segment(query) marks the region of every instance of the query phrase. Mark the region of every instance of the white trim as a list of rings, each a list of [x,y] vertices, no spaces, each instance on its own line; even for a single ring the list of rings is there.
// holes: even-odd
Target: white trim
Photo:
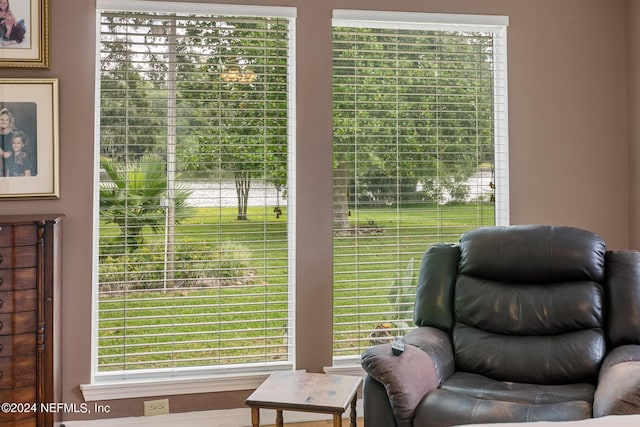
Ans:
[[[333,9],[333,25],[337,26],[377,28],[430,29],[446,30],[457,31],[463,30],[470,31],[498,31],[509,24],[508,16],[484,15],[455,14],[420,13],[416,12],[393,12],[362,10]]]
[[[92,241],[91,245],[92,251],[92,280],[91,284],[92,290],[91,331],[91,377],[92,379],[97,371],[98,347],[98,333],[97,335],[99,306],[98,295],[98,287],[99,256],[96,242],[99,242],[99,201],[100,197],[99,184],[99,179],[101,171],[100,162],[100,151],[99,147],[100,135],[100,72],[101,68],[100,63],[100,55],[96,53],[94,67],[94,140],[93,144],[94,158],[93,195],[92,220],[93,224]],[[100,52],[100,37],[96,35],[95,42],[95,53]],[[96,29],[100,28],[101,14],[96,9]]]
[[[507,34],[506,26],[500,31],[495,33],[495,57],[497,57],[494,81],[503,85],[496,84],[494,90],[494,127],[496,131],[495,140],[495,157],[494,161],[495,179],[495,215],[496,225],[506,226],[510,224],[509,155],[509,131],[508,108]]]
[[[365,377],[366,373],[360,365],[355,363],[353,364],[338,365],[334,364],[333,366],[324,367],[323,370],[326,374],[335,375],[358,376]]]
[[[190,3],[140,0],[96,0],[96,9],[101,10],[134,11],[165,12],[170,13],[208,13],[220,15],[237,15],[248,16],[271,17],[294,18],[297,16],[297,8],[293,7],[262,6],[252,5],[211,4],[205,3]]]
[[[226,427],[230,426],[245,427],[251,427],[251,417],[249,408],[237,408],[235,409],[203,411],[142,417],[115,418],[98,420],[68,421],[64,422],[64,427],[173,427],[177,426],[184,427]],[[302,422],[331,420],[332,415],[303,412],[283,411],[284,424]],[[275,425],[275,411],[263,409],[260,413],[260,420],[262,425]],[[356,409],[359,418],[364,414],[362,400],[358,399]],[[349,416],[348,409],[343,415],[343,419]]]
[[[210,377],[186,378],[177,378],[146,380],[97,383],[79,385],[85,401],[95,401],[132,398],[214,392],[220,392],[255,389],[268,377],[270,373],[255,373],[251,374],[222,376],[216,378]]]
[[[189,376],[163,378],[141,377],[137,379],[124,379],[118,380],[106,376],[91,384],[81,384],[80,389],[86,402],[90,402],[131,398],[149,397],[187,394],[252,390],[258,387],[275,369],[269,371],[211,375],[196,374]],[[365,372],[353,357],[342,362],[338,362],[323,369],[326,374],[358,376],[365,377]],[[288,366],[282,365],[282,370],[292,369]]]
[[[290,53],[287,57],[288,63],[287,81],[288,87],[288,135],[287,188],[287,212],[288,222],[287,226],[288,244],[288,310],[287,321],[288,353],[292,362],[296,365],[296,335],[295,331],[297,303],[296,290],[296,268],[297,238],[296,232],[297,226],[297,199],[296,195],[297,181],[297,98],[297,36],[295,20],[293,18],[290,26],[289,24],[288,47]]]
[[[95,401],[117,399],[185,394],[247,390],[255,389],[272,373],[277,370],[292,370],[292,363],[284,363],[280,365],[272,365],[267,369],[259,369],[240,371],[230,367],[215,373],[208,372],[197,368],[176,370],[171,374],[161,371],[127,373],[115,374],[108,373],[96,375],[92,384],[81,384],[80,389],[86,401]]]

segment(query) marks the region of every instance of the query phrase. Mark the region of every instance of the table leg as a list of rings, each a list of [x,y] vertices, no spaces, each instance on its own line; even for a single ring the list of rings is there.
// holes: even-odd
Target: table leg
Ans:
[[[276,410],[276,427],[283,427],[283,411],[281,410]]]
[[[357,427],[356,422],[357,424],[357,411],[356,407],[357,401],[357,394],[353,399],[351,403],[350,420],[350,427]]]
[[[342,427],[342,414],[340,413],[334,413],[333,416],[333,427]]]
[[[260,412],[259,414],[260,409],[256,407],[252,407],[251,410],[251,417],[252,427],[259,427],[260,421]]]

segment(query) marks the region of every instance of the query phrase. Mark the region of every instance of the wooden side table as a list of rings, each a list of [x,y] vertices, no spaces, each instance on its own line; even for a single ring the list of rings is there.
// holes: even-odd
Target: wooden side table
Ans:
[[[363,378],[352,376],[316,374],[302,371],[280,371],[274,373],[250,395],[246,402],[251,409],[252,427],[259,427],[260,421],[260,408],[276,410],[276,427],[283,427],[283,410],[333,414],[333,427],[342,427],[342,415],[350,405],[351,409],[350,416],[350,427],[356,427],[356,411],[357,391]]]

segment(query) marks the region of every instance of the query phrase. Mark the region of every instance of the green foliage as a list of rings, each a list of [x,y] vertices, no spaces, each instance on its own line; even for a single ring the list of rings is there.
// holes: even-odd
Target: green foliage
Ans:
[[[414,277],[415,275],[414,260],[413,257],[407,264],[402,276],[398,279],[395,279],[389,291],[389,301],[392,308],[393,320],[398,323],[403,323],[397,327],[406,327],[407,320],[411,318],[411,314],[413,310],[413,304],[415,293],[415,288]]]
[[[165,210],[161,203],[162,199],[168,196],[166,168],[164,160],[158,156],[147,155],[125,166],[104,156],[99,162],[110,180],[100,182],[100,207],[101,219],[117,224],[120,229],[120,238],[122,243],[135,250],[143,241],[141,234],[144,227],[149,227],[155,232],[160,232],[164,224]],[[169,203],[174,203],[177,218],[180,212],[186,208],[185,202],[191,191],[179,186],[174,190],[175,196]]]
[[[288,120],[287,81],[288,80],[286,26],[275,20],[229,18],[231,22],[225,23],[206,20],[189,28],[187,38],[180,40],[188,43],[180,46],[181,57],[178,72],[180,76],[187,76],[178,86],[178,108],[189,112],[180,119],[182,132],[192,137],[179,147],[180,167],[186,171],[215,172],[225,176],[231,176],[236,184],[238,212],[237,219],[246,220],[252,179],[261,178],[272,184],[285,195],[287,178]],[[220,76],[229,66],[255,72],[255,80],[248,82],[226,82]],[[204,46],[219,54],[205,55],[200,54]]]
[[[223,242],[218,245],[206,244],[194,244],[186,242],[176,246],[176,255],[174,261],[175,275],[170,284],[170,288],[209,287],[252,284],[255,273],[251,261],[251,251],[243,244],[231,242]],[[159,244],[144,244],[132,253],[118,253],[102,254],[100,270],[100,292],[117,292],[155,289],[159,290],[164,288],[165,263],[163,246]],[[103,246],[107,246],[110,239],[104,237],[102,241]],[[118,248],[117,242],[111,241],[110,247]]]
[[[345,170],[351,181],[342,190],[349,195],[351,205],[365,203],[369,206],[393,205],[420,200],[440,203],[445,193],[456,203],[466,199],[469,191],[466,182],[485,162],[492,163],[494,150],[493,125],[494,105],[492,39],[475,33],[436,31],[336,28],[334,32],[334,166]],[[422,192],[415,191],[419,187],[425,188]]]

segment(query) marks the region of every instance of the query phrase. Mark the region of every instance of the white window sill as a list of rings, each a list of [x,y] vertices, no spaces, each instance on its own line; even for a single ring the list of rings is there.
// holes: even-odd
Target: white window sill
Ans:
[[[363,376],[366,374],[360,364],[360,357],[348,357],[346,358],[338,358],[334,359],[332,366],[328,366],[323,369],[326,374],[344,375],[355,376]]]
[[[233,371],[226,373],[218,373],[191,371],[178,371],[171,373],[156,372],[155,376],[148,373],[105,374],[97,376],[93,383],[80,385],[80,389],[86,402],[133,398],[188,394],[250,390],[257,388],[271,373],[277,370],[289,370],[294,368],[291,364],[282,364],[265,369],[248,371]],[[360,365],[353,360],[334,361],[334,365],[323,368],[326,374],[358,376],[364,376],[364,372]]]
[[[118,374],[113,373],[97,375],[93,383],[79,385],[85,401],[96,401],[174,395],[247,390],[255,389],[273,372],[279,370],[289,370],[293,368],[289,363],[257,370],[246,371],[230,369],[224,372],[217,372],[197,370],[183,370],[171,372],[165,372],[159,371],[151,373],[143,372],[130,372]]]

